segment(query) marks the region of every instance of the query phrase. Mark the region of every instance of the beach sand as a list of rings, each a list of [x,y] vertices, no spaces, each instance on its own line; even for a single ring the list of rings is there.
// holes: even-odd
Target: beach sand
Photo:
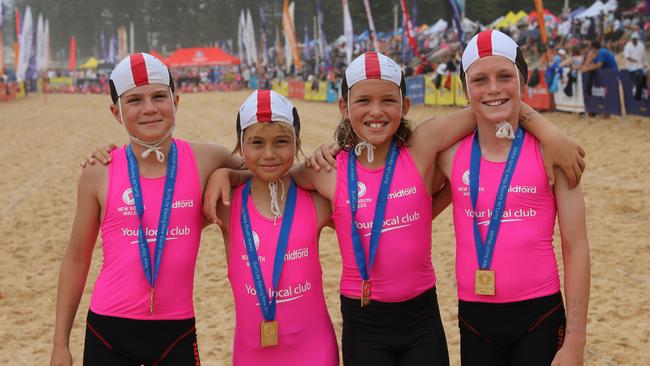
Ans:
[[[97,146],[110,142],[122,144],[127,141],[125,132],[112,118],[108,110],[109,97],[93,95],[36,95],[0,105],[0,296],[0,365],[48,365],[52,343],[58,273],[74,215],[80,160]],[[561,113],[544,114],[588,151],[588,169],[581,184],[585,194],[592,263],[592,279],[587,342],[585,357],[586,365],[650,365],[650,187],[650,119],[630,116],[624,118],[596,119]],[[226,271],[225,255],[219,229],[214,225],[204,230],[196,273],[195,304],[202,365],[230,365],[234,319],[234,308]],[[216,141],[232,149],[235,142],[235,118],[238,106],[249,92],[182,95],[175,135],[189,140]],[[437,289],[452,365],[459,365],[459,343],[454,275],[454,242],[451,215],[449,207],[433,224],[433,260],[438,278]],[[332,104],[296,101],[303,123],[302,135],[303,149],[307,154],[320,144],[331,142],[334,128],[338,121],[338,109]],[[338,245],[333,231],[327,228],[322,235],[320,249],[327,303],[340,342],[341,320],[338,293],[340,262]],[[98,241],[86,287],[72,332],[70,346],[76,365],[81,364],[86,315],[92,287],[101,265],[101,245]],[[413,107],[409,116],[413,121],[448,112],[447,108]],[[556,254],[561,258],[559,239],[556,243]]]

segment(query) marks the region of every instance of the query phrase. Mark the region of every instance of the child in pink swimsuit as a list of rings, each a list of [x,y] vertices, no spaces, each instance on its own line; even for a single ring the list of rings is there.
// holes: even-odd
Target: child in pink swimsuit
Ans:
[[[287,99],[272,91],[258,90],[251,95],[240,108],[237,121],[238,144],[236,150],[243,156],[246,167],[253,173],[252,177],[233,191],[230,208],[220,205],[221,228],[224,239],[228,261],[228,274],[235,302],[236,320],[233,348],[233,365],[311,365],[338,366],[338,348],[334,331],[327,309],[324,297],[318,243],[320,230],[331,223],[329,218],[331,210],[327,201],[316,193],[298,188],[288,174],[300,145],[299,139],[300,121],[296,110]]]
[[[584,199],[580,188],[569,189],[567,178],[559,172],[555,186],[550,186],[544,169],[543,156],[538,140],[521,127],[517,117],[521,102],[521,93],[526,84],[527,65],[516,43],[502,32],[488,30],[478,34],[469,43],[463,54],[461,79],[478,121],[477,131],[440,155],[439,164],[450,180],[456,241],[456,275],[459,304],[459,324],[461,336],[461,359],[463,365],[582,365],[586,334],[586,323],[589,294],[589,248],[586,233]],[[553,241],[556,213],[562,238],[562,251],[565,277],[566,313],[561,292]]]
[[[196,260],[203,225],[202,204],[202,191],[208,176],[214,169],[224,166],[236,167],[239,162],[224,148],[213,144],[191,143],[172,137],[179,96],[174,94],[174,85],[170,72],[162,62],[149,54],[139,53],[128,56],[115,67],[110,78],[111,94],[113,103],[110,107],[115,119],[127,129],[131,143],[111,153],[113,164],[107,167],[98,165],[85,167],[79,181],[77,210],[69,242],[61,269],[57,300],[56,321],[51,365],[72,365],[72,358],[68,343],[74,319],[84,288],[98,231],[102,238],[103,264],[95,285],[88,314],[83,364],[99,365],[166,364],[199,365],[193,302],[193,283]]]

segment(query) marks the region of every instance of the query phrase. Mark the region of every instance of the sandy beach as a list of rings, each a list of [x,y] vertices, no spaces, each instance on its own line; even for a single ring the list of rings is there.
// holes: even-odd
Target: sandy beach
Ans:
[[[31,95],[26,99],[0,104],[0,293],[0,365],[45,365],[49,363],[55,311],[57,278],[75,211],[77,179],[80,173],[79,161],[97,146],[110,142],[123,145],[127,140],[125,130],[113,120],[108,110],[110,98],[104,95]],[[650,119],[637,117],[588,118],[566,113],[547,113],[546,117],[584,146],[588,153],[588,169],[583,178],[592,263],[592,280],[585,364],[594,366],[619,365],[650,365],[650,185]],[[230,365],[235,307],[226,273],[225,255],[219,228],[213,225],[204,230],[198,261],[194,295],[201,360],[203,365]],[[235,143],[235,120],[237,108],[249,93],[245,91],[233,93],[182,94],[175,136],[191,140],[219,142],[231,149]],[[460,365],[454,268],[454,243],[451,213],[449,207],[433,224],[433,261],[438,278],[437,289],[452,365]],[[295,101],[301,116],[303,150],[307,154],[320,144],[333,141],[333,132],[339,118],[335,104]],[[321,237],[320,252],[327,303],[340,343],[341,319],[338,294],[340,255],[334,232],[328,228]],[[81,364],[86,315],[91,292],[102,261],[101,245],[98,241],[86,287],[71,336],[70,346],[76,365]],[[414,123],[452,109],[417,106],[411,109],[410,118]],[[559,238],[556,242],[556,255],[561,258]]]

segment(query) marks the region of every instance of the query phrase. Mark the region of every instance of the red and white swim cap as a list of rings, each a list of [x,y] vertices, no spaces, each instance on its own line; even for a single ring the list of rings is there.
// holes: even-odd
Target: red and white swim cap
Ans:
[[[516,64],[517,52],[518,46],[516,42],[504,33],[496,30],[486,30],[479,33],[472,38],[467,45],[462,55],[462,61],[463,71],[466,72],[472,64],[481,58],[488,56],[503,56]]]
[[[399,87],[401,86],[402,74],[400,66],[390,58],[380,53],[374,52],[365,52],[350,63],[345,72],[346,81],[349,88],[360,81],[371,79],[377,79],[390,81],[394,83]]]
[[[113,70],[110,76],[111,96],[115,103],[118,97],[129,90],[139,86],[151,84],[162,84],[167,86],[174,90],[173,82],[168,68],[158,58],[146,53],[136,53],[128,56],[118,63]]]
[[[270,90],[256,90],[247,98],[240,108],[239,113],[239,124],[238,129],[242,131],[248,127],[258,122],[268,122],[275,121],[284,122],[292,126],[294,125],[294,119],[293,112],[294,106],[288,99],[274,91]]]

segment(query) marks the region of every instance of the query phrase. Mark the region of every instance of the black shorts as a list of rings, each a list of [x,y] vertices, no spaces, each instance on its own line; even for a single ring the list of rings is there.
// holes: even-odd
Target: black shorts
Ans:
[[[470,366],[474,365],[487,366],[525,365],[529,366],[542,365],[549,366],[563,342],[566,321],[563,300],[560,292],[553,295],[523,301],[508,303],[487,303],[459,301],[459,324],[461,339],[461,362],[463,366]]]
[[[440,316],[435,287],[408,301],[389,303],[373,301],[367,306],[362,308],[359,300],[341,296],[341,310],[343,318],[342,350],[344,365],[349,366],[363,365],[386,366],[406,365],[410,366],[429,365],[449,365],[449,359],[445,335]]]
[[[196,366],[200,365],[195,324],[195,319],[171,320],[138,320],[99,315],[89,310],[87,320],[83,364],[91,366],[127,366],[153,365],[180,366]]]

